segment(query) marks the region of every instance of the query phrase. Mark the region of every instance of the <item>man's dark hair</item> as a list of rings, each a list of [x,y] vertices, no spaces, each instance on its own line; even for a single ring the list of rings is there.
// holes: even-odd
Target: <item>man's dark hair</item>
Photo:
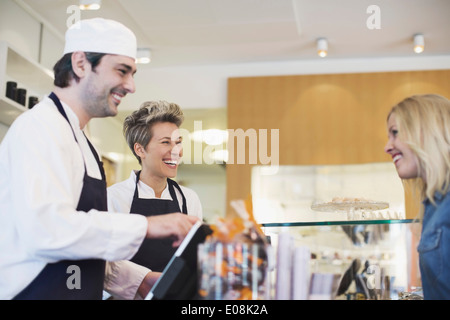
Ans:
[[[70,81],[74,78],[77,83],[80,80],[78,76],[73,72],[71,59],[72,53],[67,53],[56,63],[53,69],[55,77],[54,81],[54,85],[58,87],[64,88],[69,86]],[[101,58],[106,54],[102,53],[99,53],[85,52],[87,60],[91,63],[92,69],[94,72],[96,67],[100,62]]]

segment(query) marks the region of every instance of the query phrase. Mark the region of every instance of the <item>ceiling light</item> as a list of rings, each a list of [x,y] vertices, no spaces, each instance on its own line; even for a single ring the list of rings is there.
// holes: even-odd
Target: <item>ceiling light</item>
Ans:
[[[322,57],[322,58],[327,56],[328,46],[328,44],[327,39],[323,38],[319,38],[318,40],[317,38],[317,52],[320,57]]]
[[[418,34],[414,35],[414,52],[419,53],[423,52],[424,50],[424,38],[423,34]]]
[[[227,150],[217,150],[213,152],[212,151],[211,155],[210,155],[212,159],[216,161],[216,163],[224,163],[228,162],[228,159],[229,155]]]
[[[151,50],[148,48],[138,48],[137,51],[136,63],[143,64],[147,64],[151,62]]]
[[[191,134],[191,138],[195,141],[204,142],[209,145],[213,146],[215,145],[219,145],[224,143],[227,142],[228,138],[228,134],[227,130],[211,129],[206,130],[195,131]]]
[[[80,0],[79,3],[80,3],[79,6],[81,10],[96,10],[100,9],[101,5],[101,0]]]

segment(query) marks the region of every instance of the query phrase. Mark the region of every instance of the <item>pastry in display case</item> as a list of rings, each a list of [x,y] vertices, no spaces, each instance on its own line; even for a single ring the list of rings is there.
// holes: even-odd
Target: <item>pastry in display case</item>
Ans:
[[[315,211],[326,212],[334,212],[342,214],[342,220],[388,220],[401,219],[403,215],[399,212],[386,210],[382,212],[379,211],[389,208],[389,202],[369,200],[362,198],[340,197],[334,197],[331,201],[325,202],[313,203],[310,208]]]
[[[361,210],[372,211],[385,209],[389,207],[389,203],[385,202],[370,200],[362,198],[336,197],[334,197],[330,202],[322,203],[316,203],[311,206],[312,210],[323,211],[344,211],[344,212]]]

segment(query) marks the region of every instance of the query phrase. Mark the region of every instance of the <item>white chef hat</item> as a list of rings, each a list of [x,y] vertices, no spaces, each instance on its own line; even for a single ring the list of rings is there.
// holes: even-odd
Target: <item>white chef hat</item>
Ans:
[[[77,51],[91,52],[122,55],[136,59],[137,49],[137,44],[136,37],[133,32],[122,24],[116,21],[100,18],[94,18],[79,21],[71,26],[67,31],[65,37],[66,41],[64,50],[64,54],[71,53]]]

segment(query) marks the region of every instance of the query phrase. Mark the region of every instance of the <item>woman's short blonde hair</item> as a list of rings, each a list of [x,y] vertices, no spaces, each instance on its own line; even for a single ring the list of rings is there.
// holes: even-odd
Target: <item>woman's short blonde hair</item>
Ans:
[[[450,181],[450,100],[442,96],[435,94],[427,94],[425,95],[416,95],[406,98],[391,109],[389,116],[394,113],[395,115],[399,138],[407,144],[415,154],[418,160],[419,175],[423,174],[426,178],[424,182],[420,179],[412,180],[414,189],[421,194],[421,200],[427,198],[434,203],[434,195],[436,191],[444,194],[449,191]]]
[[[133,113],[126,117],[123,126],[123,133],[129,147],[141,165],[141,158],[135,153],[134,148],[135,143],[138,143],[145,148],[146,148],[153,135],[152,128],[155,123],[164,122],[169,122],[174,124],[178,127],[180,127],[184,119],[183,113],[181,109],[177,104],[164,101],[149,101],[143,103],[138,110],[134,111]]]

